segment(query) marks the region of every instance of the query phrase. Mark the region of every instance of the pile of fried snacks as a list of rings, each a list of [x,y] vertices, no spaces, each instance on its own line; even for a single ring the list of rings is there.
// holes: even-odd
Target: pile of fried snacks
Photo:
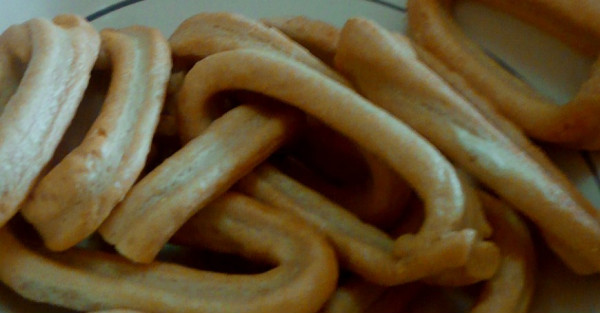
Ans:
[[[535,286],[536,246],[547,246],[578,275],[600,273],[600,218],[597,211],[533,141],[546,141],[566,148],[600,149],[600,109],[597,70],[571,103],[559,108],[502,69],[462,33],[451,15],[453,0],[412,0],[408,1],[409,35],[390,32],[373,21],[352,17],[340,28],[304,17],[252,19],[232,13],[199,13],[182,22],[169,39],[154,28],[142,26],[97,31],[83,18],[66,14],[51,20],[35,19],[7,28],[0,39],[0,281],[25,298],[78,311],[243,312],[385,312],[414,311],[413,300],[426,298],[435,303],[435,290],[448,289],[469,291],[469,310],[480,312],[527,312]],[[484,1],[487,5],[506,10],[562,39],[591,39],[567,43],[586,53],[597,55],[599,9],[589,8],[583,17],[567,0]]]

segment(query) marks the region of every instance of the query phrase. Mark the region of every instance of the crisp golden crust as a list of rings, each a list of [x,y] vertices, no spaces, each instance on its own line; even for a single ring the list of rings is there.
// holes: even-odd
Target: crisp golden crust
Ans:
[[[98,251],[74,249],[58,254],[34,250],[24,245],[6,227],[0,231],[0,253],[1,257],[0,274],[2,281],[29,299],[63,306],[80,311],[100,311],[115,308],[124,308],[141,311],[176,312],[273,312],[288,311],[297,312],[318,310],[335,288],[338,271],[334,253],[324,239],[314,233],[312,229],[271,208],[238,194],[226,194],[211,204],[186,224],[177,236],[190,245],[213,250],[226,251],[260,262],[268,261],[274,265],[269,271],[248,275],[219,273],[204,271],[169,263],[159,262],[143,265],[130,262],[117,255]]]
[[[48,248],[55,250],[64,250],[76,244],[94,232],[131,187],[144,166],[164,99],[171,66],[171,59],[167,42],[157,30],[139,26],[118,30],[105,29],[101,32],[103,56],[110,59],[106,62],[111,66],[113,73],[107,96],[100,113],[80,145],[72,151],[40,181],[21,210],[22,214],[34,225],[43,238]]]
[[[408,1],[409,17],[409,34],[417,44],[444,64],[455,77],[449,75],[445,78],[450,81],[464,79],[470,88],[486,99],[493,107],[523,129],[528,135],[537,139],[576,148],[596,150],[600,148],[600,107],[598,103],[598,81],[600,77],[597,64],[593,67],[591,76],[583,85],[573,100],[566,104],[559,106],[550,102],[530,87],[503,69],[490,58],[474,43],[465,36],[452,18],[450,11],[454,1],[425,0],[425,1]],[[511,12],[518,11],[521,18],[536,23],[543,20],[555,30],[565,25],[564,38],[582,38],[571,34],[581,34],[586,39],[592,33],[596,39],[576,42],[597,42],[600,28],[595,25],[600,13],[597,4],[584,0],[573,7],[569,1],[534,0],[501,2],[485,0]],[[576,10],[580,6],[586,8],[585,15]],[[597,56],[597,48],[585,48],[593,51]],[[560,19],[560,23],[551,23],[555,19]],[[467,96],[472,93],[466,92]]]
[[[592,205],[562,179],[537,161],[492,125],[471,105],[424,64],[420,62],[408,39],[401,40],[369,21],[352,18],[343,29],[336,60],[341,69],[351,77],[360,92],[380,106],[388,110],[423,134],[452,160],[494,191],[528,217],[545,232],[563,241],[563,245],[573,249],[572,257],[562,257],[566,260],[585,260],[589,266],[585,273],[600,271],[600,223]]]
[[[92,67],[98,53],[100,40],[96,31],[83,19],[72,15],[62,15],[51,21],[40,19],[33,19],[23,24],[12,26],[0,38],[0,86],[3,90],[1,98],[0,135],[0,212],[0,226],[7,222],[15,213],[29,192],[34,182],[53,154],[61,138],[73,117],[87,85]]]

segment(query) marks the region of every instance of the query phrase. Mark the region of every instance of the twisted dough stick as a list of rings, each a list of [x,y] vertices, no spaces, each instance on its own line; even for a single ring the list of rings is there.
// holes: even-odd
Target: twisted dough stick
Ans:
[[[495,128],[468,103],[422,63],[418,59],[408,40],[393,36],[373,23],[365,20],[353,19],[348,21],[342,32],[336,61],[339,66],[352,77],[361,92],[374,102],[398,116],[421,132],[449,157],[535,222],[547,236],[559,239],[560,243],[551,240],[552,247],[561,246],[557,251],[576,271],[583,273],[598,272],[600,267],[600,222],[594,208],[572,187],[567,187],[566,179],[557,176],[557,171],[548,172],[546,168]],[[565,253],[564,247],[573,252]]]
[[[463,188],[453,167],[430,145],[405,125],[343,86],[300,63],[271,52],[247,49],[219,53],[208,57],[197,63],[187,75],[180,94],[179,114],[183,138],[192,138],[201,131],[210,110],[207,100],[217,92],[233,89],[242,89],[264,94],[300,108],[351,139],[389,164],[396,172],[407,180],[424,200],[427,216],[421,230],[415,235],[403,235],[396,240],[396,253],[400,258],[399,264],[408,263],[417,255],[433,255],[443,260],[444,251],[455,256],[462,256],[463,264],[477,233],[473,230],[463,229],[461,225],[466,206],[473,205],[465,200]],[[407,269],[398,272],[408,277],[424,275],[419,271],[413,272]],[[435,268],[440,266],[426,265]]]
[[[98,53],[100,40],[96,31],[84,19],[71,15],[63,15],[55,18],[52,22],[42,19],[33,19],[23,24],[12,26],[0,36],[0,111],[0,215],[0,226],[4,225],[15,213],[29,192],[33,183],[53,154],[72,118],[87,86],[91,69]]]
[[[198,270],[171,263],[156,262],[146,265],[132,263],[114,254],[74,248],[58,254],[34,250],[24,245],[6,228],[0,230],[0,279],[9,286],[28,299],[55,304],[82,311],[96,311],[117,308],[124,308],[141,311],[176,312],[246,312],[317,311],[335,289],[338,272],[334,254],[324,239],[314,233],[312,229],[287,216],[239,194],[226,194],[214,202],[190,220],[177,236],[191,245],[219,251],[234,253],[250,259],[269,263],[275,266],[264,273],[245,275],[229,274]]]
[[[126,197],[113,211],[98,230],[106,241],[113,244],[120,253],[137,262],[150,262],[168,240],[194,213],[216,197],[224,192],[240,178],[269,156],[293,133],[301,116],[291,108],[280,108],[264,105],[241,105],[230,111],[214,122],[204,133],[187,144],[146,176],[131,189]]]
[[[453,20],[450,11],[455,1],[441,0],[408,1],[409,23],[409,30],[416,43],[445,66],[452,75],[446,77],[451,81],[462,80],[471,89],[487,100],[497,110],[506,116],[524,130],[528,135],[540,140],[566,145],[571,147],[595,150],[600,149],[600,110],[598,85],[600,81],[600,67],[597,61],[593,68],[590,78],[584,83],[576,96],[568,103],[560,106],[552,103],[521,81],[503,69],[490,58],[474,43],[465,36]],[[518,15],[526,21],[531,21],[569,41],[578,45],[595,56],[600,52],[596,43],[600,37],[600,28],[596,23],[600,15],[600,8],[594,1],[579,1],[575,5],[571,1],[549,0],[497,1],[491,0],[481,0]]]
[[[36,228],[43,238],[47,247],[53,250],[64,250],[76,244],[95,231],[133,184],[144,166],[163,101],[171,66],[170,54],[167,42],[158,31],[150,28],[138,26],[119,30],[106,29],[101,32],[103,56],[110,60],[98,60],[112,65],[113,75],[106,100],[98,117],[82,142],[41,180],[22,209],[23,214]]]

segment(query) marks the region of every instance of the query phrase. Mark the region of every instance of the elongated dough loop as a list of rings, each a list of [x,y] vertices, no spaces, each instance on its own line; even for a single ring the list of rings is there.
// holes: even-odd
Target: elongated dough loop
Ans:
[[[238,275],[199,270],[171,263],[157,262],[147,265],[132,263],[115,254],[73,248],[60,254],[34,250],[25,246],[6,228],[0,229],[0,280],[27,298],[37,301],[59,305],[82,311],[96,311],[114,308],[124,308],[146,312],[150,311],[169,312],[287,312],[317,311],[335,289],[338,271],[334,253],[324,239],[314,233],[312,229],[277,211],[239,194],[226,194],[188,222],[178,236],[191,245],[219,250],[227,248],[230,252],[263,262],[267,260],[275,265],[269,270],[258,274]],[[215,248],[215,242],[223,245]]]
[[[350,75],[360,91],[375,103],[401,118],[429,139],[451,159],[529,218],[546,233],[561,240],[563,245],[571,249],[573,254],[561,254],[565,261],[585,261],[589,266],[585,268],[572,268],[582,273],[600,272],[600,220],[592,205],[579,194],[556,170],[548,169],[548,163],[536,161],[541,159],[522,149],[485,119],[475,108],[418,59],[418,55],[406,38],[395,37],[374,23],[360,19],[351,19],[343,30],[336,59],[342,70]],[[388,71],[393,63],[394,71]],[[357,46],[366,42],[370,45]]]
[[[171,66],[171,60],[167,42],[158,31],[150,28],[138,26],[119,30],[106,29],[101,32],[103,55],[108,56],[113,72],[111,83],[102,110],[81,144],[70,153],[40,181],[23,207],[22,214],[37,228],[49,249],[64,250],[76,244],[95,231],[133,184],[144,166],[164,97]]]
[[[408,261],[415,254],[432,254],[432,258],[442,258],[450,249],[449,245],[460,247],[465,260],[475,236],[475,230],[461,230],[465,201],[461,184],[454,169],[437,150],[401,122],[370,103],[349,89],[300,63],[270,52],[251,49],[242,49],[214,54],[198,62],[189,72],[180,93],[178,106],[183,138],[189,140],[202,132],[203,128],[210,123],[207,113],[210,109],[206,99],[218,92],[231,89],[243,89],[267,95],[299,108],[319,119],[384,160],[412,186],[425,201],[427,217],[420,232],[415,235],[405,235],[397,239],[397,253]],[[423,275],[406,271],[406,275],[415,276]],[[356,128],[356,123],[361,123],[362,128]]]
[[[588,80],[583,84],[575,97],[568,103],[560,106],[552,103],[523,82],[509,73],[488,56],[460,30],[459,26],[455,23],[450,12],[455,2],[447,0],[412,0],[408,2],[409,22],[409,34],[422,48],[447,66],[456,78],[450,80],[462,79],[474,90],[489,101],[495,109],[515,123],[533,138],[574,148],[596,150],[600,149],[600,91],[597,86],[600,79],[600,67],[597,61]],[[597,59],[599,52],[597,44],[586,44],[597,42],[600,37],[600,30],[596,23],[600,16],[600,8],[592,1],[578,1],[576,5],[570,1],[542,0],[503,1],[479,0],[513,13],[517,10],[519,17],[543,27],[587,51],[591,51]],[[577,40],[581,36],[588,40]]]
[[[34,182],[50,159],[75,113],[88,82],[91,70],[98,53],[100,40],[97,32],[82,18],[72,15],[63,15],[55,18],[53,22],[42,19],[34,19],[22,24],[13,26],[4,32],[0,38],[0,85],[2,91],[0,98],[0,179],[0,226],[4,225],[15,213],[29,192]],[[18,64],[27,64],[22,79]]]

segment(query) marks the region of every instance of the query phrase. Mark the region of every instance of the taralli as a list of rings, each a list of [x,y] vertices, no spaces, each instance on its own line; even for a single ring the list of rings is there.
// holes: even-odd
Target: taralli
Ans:
[[[101,33],[102,43],[102,57],[109,59],[96,62],[110,64],[113,74],[106,101],[98,117],[79,146],[72,151],[40,181],[21,210],[26,219],[32,223],[43,238],[47,247],[53,250],[63,250],[75,245],[95,231],[134,183],[144,166],[163,102],[171,65],[171,60],[167,42],[157,30],[140,26],[117,30],[104,29]]]
[[[290,108],[262,105],[242,105],[230,111],[217,120],[200,136],[191,141],[138,182],[129,192],[125,198],[113,211],[100,227],[99,232],[107,242],[113,244],[120,253],[137,262],[150,262],[174,233],[198,210],[230,187],[238,180],[266,158],[289,138],[289,134],[294,132],[294,126],[298,124],[300,115]]]
[[[452,160],[532,220],[549,237],[560,239],[560,243],[550,241],[552,246],[573,269],[580,273],[592,273],[600,271],[600,221],[596,209],[572,187],[568,187],[567,180],[558,176],[557,171],[550,172],[543,166],[485,119],[478,111],[419,60],[417,55],[408,40],[393,36],[372,22],[359,19],[350,19],[342,31],[336,61],[342,71],[348,74],[356,84],[358,90],[375,103],[402,119],[425,136]]]
[[[73,249],[60,253],[48,253],[27,247],[16,238],[9,228],[0,229],[0,279],[28,299],[62,306],[81,311],[98,311],[119,308],[143,311],[174,312],[248,312],[317,311],[335,288],[338,271],[334,253],[323,239],[314,233],[309,227],[257,202],[238,194],[227,194],[205,208],[179,231],[178,238],[193,246],[236,254],[260,262],[265,262],[274,266],[268,271],[256,274],[229,274],[204,271],[170,263],[156,262],[146,265],[132,263],[118,255],[97,251]]]
[[[597,87],[600,77],[599,67],[594,64],[590,77],[581,87],[577,95],[568,104],[560,105],[552,103],[523,82],[506,71],[463,34],[458,25],[453,21],[451,10],[455,2],[450,0],[412,0],[408,2],[409,24],[409,34],[421,48],[444,67],[447,74],[446,79],[456,84],[465,86],[463,92],[468,98],[475,93],[477,97],[483,97],[497,110],[514,122],[530,136],[540,140],[564,145],[569,147],[594,150],[600,149],[600,107],[598,103],[600,92]],[[513,1],[479,0],[495,7],[514,14],[518,17],[551,32],[581,50],[596,57],[600,52],[597,42],[600,37],[600,28],[597,23],[600,13],[598,6],[594,1],[581,1],[574,5],[571,1],[557,0],[535,0]]]
[[[81,17],[63,14],[52,21],[36,19],[9,28],[0,37],[0,282],[28,300],[76,311],[119,312],[389,312],[454,310],[480,312],[527,312],[534,296],[537,244],[553,251],[576,274],[600,273],[600,214],[533,140],[550,140],[563,148],[600,149],[600,121],[595,97],[598,65],[573,101],[562,107],[550,103],[494,63],[461,32],[450,16],[454,0],[408,0],[411,39],[361,17],[348,19],[342,28],[304,16],[251,19],[235,13],[203,12],[184,20],[168,38],[150,26],[95,30]],[[596,56],[600,51],[599,5],[587,0],[571,4],[564,0],[478,0],[547,30],[585,54]],[[529,111],[535,111],[534,132],[521,126]]]
[[[22,24],[10,27],[0,37],[0,109],[0,219],[0,226],[4,225],[16,212],[30,191],[35,181],[51,158],[78,106],[88,82],[91,70],[99,50],[100,41],[98,33],[82,18],[71,15],[61,15],[50,21],[42,19],[34,19]]]

